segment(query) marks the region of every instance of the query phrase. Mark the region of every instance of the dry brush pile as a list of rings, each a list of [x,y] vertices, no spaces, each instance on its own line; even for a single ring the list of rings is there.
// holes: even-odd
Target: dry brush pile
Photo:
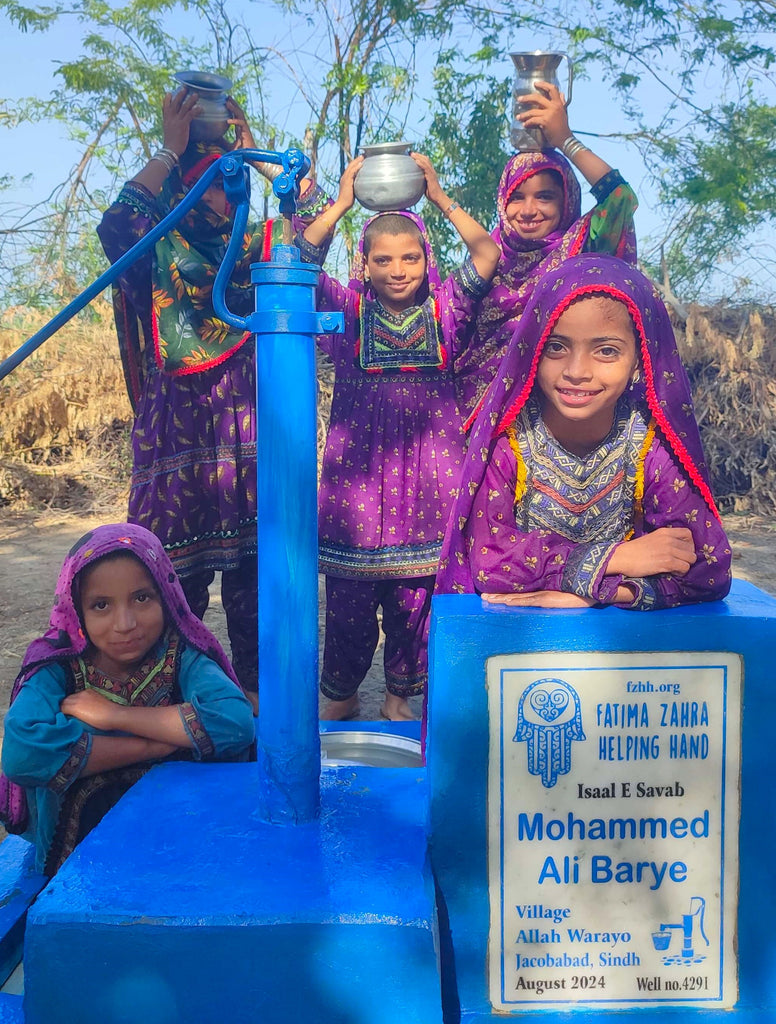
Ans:
[[[121,499],[126,490],[131,460],[128,441],[131,412],[126,392],[111,311],[107,303],[99,302],[87,313],[67,324],[0,384],[0,507],[98,510]],[[0,359],[6,357],[47,322],[43,314],[14,307],[0,314]]]
[[[707,460],[711,469],[714,493],[723,512],[749,512],[771,516],[776,508],[776,310],[770,307],[734,306],[715,305],[710,307],[691,306],[686,322],[677,329],[680,350],[690,377]]]
[[[99,302],[87,317],[70,323],[0,384],[0,507],[93,509],[115,506],[126,494],[130,467],[129,428],[131,421],[110,307]],[[687,321],[677,327],[680,348],[692,381],[699,421],[716,494],[723,510],[771,515],[776,504],[776,311],[769,308],[717,306],[691,307]],[[44,323],[42,315],[11,308],[0,316],[0,360],[12,352]],[[332,364],[319,357],[319,441],[323,440],[333,384]]]

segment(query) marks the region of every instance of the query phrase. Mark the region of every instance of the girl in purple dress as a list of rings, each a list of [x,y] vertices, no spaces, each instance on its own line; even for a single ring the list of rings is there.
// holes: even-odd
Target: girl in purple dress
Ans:
[[[114,313],[128,389],[135,416],[132,435],[133,461],[128,518],[147,527],[161,539],[180,577],[191,609],[201,618],[207,610],[210,584],[219,570],[234,667],[255,708],[258,701],[256,482],[256,433],[254,348],[246,333],[233,330],[215,316],[211,297],[213,281],[231,235],[233,215],[218,177],[195,208],[145,256],[124,273],[114,288]],[[228,150],[255,145],[243,113],[231,98],[227,101],[236,131],[235,142],[200,143],[189,140],[190,123],[199,111],[196,95],[183,90],[165,97],[163,110],[164,146],[124,188],[105,214],[97,233],[110,260],[115,262],[161,220],[193,186],[210,164]],[[244,249],[228,286],[227,306],[243,317],[253,310],[250,263],[267,258],[274,233],[272,220],[263,225],[249,225]],[[313,218],[325,204],[323,194],[308,183],[299,212]]]
[[[412,155],[426,175],[427,198],[446,214],[469,249],[469,258],[443,284],[422,220],[408,211],[373,216],[362,233],[349,288],[321,274],[317,304],[321,310],[345,310],[345,335],[319,338],[321,348],[335,363],[335,386],[319,492],[320,568],[326,576],[327,610],[321,690],[331,701],[323,717],[341,719],[358,713],[358,688],[369,669],[378,640],[377,608],[382,604],[387,694],[381,714],[394,720],[413,717],[406,698],[423,691],[427,675],[427,631],[434,577],[449,512],[457,491],[463,455],[463,438],[452,373],[461,328],[472,317],[476,302],[487,290],[499,253],[489,234],[444,193],[427,157]],[[357,157],[344,172],[337,201],[305,230],[299,241],[304,257],[318,263],[337,222],[354,203],[353,180],[363,160]]]
[[[471,423],[477,405],[497,371],[514,330],[537,283],[564,260],[585,251],[612,254],[636,265],[636,250],[633,217],[638,201],[619,173],[571,135],[564,96],[550,83],[536,82],[537,92],[523,98],[528,105],[519,118],[526,128],[541,128],[552,150],[518,152],[506,163],[497,192],[497,224],[492,236],[502,249],[492,289],[483,301],[469,343],[464,346],[456,362],[456,376],[460,406]],[[582,217],[580,186],[569,159],[589,183],[597,205]]]
[[[3,771],[4,824],[37,844],[37,868],[51,875],[104,814],[155,763],[163,759],[246,760],[254,737],[252,711],[216,638],[189,609],[179,581],[159,540],[143,527],[124,523],[99,527],[83,536],[67,555],[60,574],[48,630],[28,647],[4,722]]]
[[[646,610],[723,598],[730,587],[731,552],[710,489],[688,382],[665,308],[646,277],[617,258],[589,254],[568,259],[537,286],[473,429],[460,494],[450,521],[438,578],[439,592],[479,592],[487,602],[519,606],[576,607],[609,605]]]

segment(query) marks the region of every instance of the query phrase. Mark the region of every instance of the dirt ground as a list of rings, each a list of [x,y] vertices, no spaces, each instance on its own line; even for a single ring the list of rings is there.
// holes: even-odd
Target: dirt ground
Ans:
[[[56,580],[63,557],[75,541],[87,530],[111,519],[103,512],[99,515],[52,513],[4,513],[0,519],[0,715],[4,714],[10,694],[10,688],[28,643],[46,628]],[[776,594],[776,523],[749,516],[730,516],[724,521],[733,546],[735,576],[752,582],[771,593]],[[378,649],[372,668],[360,691],[362,719],[377,719],[384,692],[381,665],[382,650]],[[218,592],[214,584],[210,606],[205,621],[228,649],[225,622]],[[420,714],[420,698],[412,698],[415,713]],[[122,518],[121,508],[116,508],[114,522]],[[323,596],[321,592],[321,638],[323,618]]]

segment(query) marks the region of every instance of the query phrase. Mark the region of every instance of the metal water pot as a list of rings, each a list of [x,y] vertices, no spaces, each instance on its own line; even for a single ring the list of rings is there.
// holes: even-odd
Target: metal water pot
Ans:
[[[360,204],[369,210],[380,212],[405,209],[415,204],[425,193],[425,176],[422,170],[409,155],[412,144],[405,142],[394,142],[365,146],[363,150],[365,160],[354,181],[354,193]]]
[[[525,104],[520,102],[522,97],[537,91],[535,85],[536,81],[544,81],[554,85],[561,91],[565,91],[567,104],[571,100],[573,79],[573,66],[568,54],[559,52],[532,51],[534,52],[514,52],[510,54],[516,69],[513,90],[511,141],[516,150],[540,150],[548,147],[548,143],[541,129],[535,128],[526,129],[516,116],[527,109]],[[568,73],[567,87],[564,89],[557,76],[557,70],[563,58],[567,61]]]
[[[193,119],[190,125],[190,139],[194,141],[211,141],[221,138],[227,130],[229,113],[225,103],[232,84],[231,80],[223,76],[205,71],[187,70],[175,74],[174,78],[189,90],[197,94],[201,113],[197,118]]]

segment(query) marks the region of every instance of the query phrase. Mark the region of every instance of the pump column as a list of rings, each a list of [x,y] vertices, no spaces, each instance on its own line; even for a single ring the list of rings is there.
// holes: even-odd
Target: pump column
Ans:
[[[316,314],[314,303],[319,268],[301,262],[296,246],[274,246],[271,261],[252,266],[256,310],[248,322],[257,337],[257,466],[260,702],[258,753],[261,770],[260,814],[265,821],[295,824],[315,818],[319,808],[320,748],[318,714],[318,584],[316,398],[314,334],[341,330],[342,314]]]

